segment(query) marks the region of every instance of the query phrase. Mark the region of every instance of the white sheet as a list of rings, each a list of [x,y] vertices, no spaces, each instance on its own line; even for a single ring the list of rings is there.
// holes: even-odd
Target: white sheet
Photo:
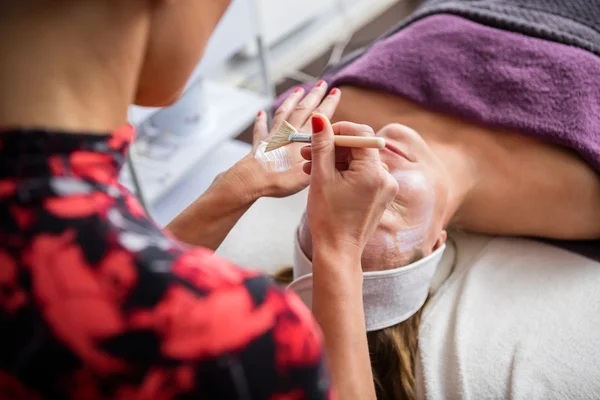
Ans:
[[[420,329],[421,368],[418,372],[419,398],[440,399],[597,399],[600,395],[600,264],[570,252],[530,240],[458,234],[452,236],[457,248],[457,261],[452,275],[430,301],[424,313]]]

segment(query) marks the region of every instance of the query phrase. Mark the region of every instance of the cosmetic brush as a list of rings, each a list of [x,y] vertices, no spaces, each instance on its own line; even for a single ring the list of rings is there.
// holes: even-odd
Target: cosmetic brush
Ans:
[[[312,138],[312,134],[299,132],[290,124],[284,120],[270,139],[265,149],[265,153],[278,149],[293,142],[310,143]],[[341,147],[364,148],[373,148],[380,149],[385,147],[386,143],[384,139],[380,137],[372,137],[350,136],[337,135],[334,137],[335,145]]]

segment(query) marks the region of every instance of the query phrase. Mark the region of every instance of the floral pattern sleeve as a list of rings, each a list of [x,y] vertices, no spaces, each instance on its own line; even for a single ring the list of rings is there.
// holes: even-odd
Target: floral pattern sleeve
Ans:
[[[117,177],[133,132],[129,127],[108,135],[77,135],[40,131],[0,132],[0,350],[0,399],[221,399],[268,400],[333,399],[325,364],[320,331],[307,309],[294,294],[280,289],[262,275],[239,268],[204,249],[187,247],[168,237],[148,218],[136,199],[117,183]]]

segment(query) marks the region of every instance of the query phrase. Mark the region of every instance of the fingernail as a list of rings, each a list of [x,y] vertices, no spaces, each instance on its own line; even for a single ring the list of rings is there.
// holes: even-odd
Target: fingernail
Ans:
[[[261,117],[262,113],[262,111],[259,111],[257,117]]]
[[[325,85],[325,81],[324,80],[320,80],[319,82],[318,80],[317,87],[321,87],[324,83]]]
[[[339,89],[335,88],[331,90],[330,95],[334,95],[337,94],[338,90]]]
[[[298,87],[293,91],[296,93],[298,93],[302,91],[302,88]]]
[[[311,119],[312,126],[313,130],[313,133],[319,133],[323,131],[324,129],[324,123],[322,119],[319,115],[313,115]]]

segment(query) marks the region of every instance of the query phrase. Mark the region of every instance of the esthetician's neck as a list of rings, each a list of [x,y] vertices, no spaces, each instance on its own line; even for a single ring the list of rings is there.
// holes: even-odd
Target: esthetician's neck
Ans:
[[[127,110],[135,95],[138,74],[144,52],[145,24],[142,20],[124,23],[99,2],[81,2],[81,6],[62,18],[53,6],[39,7],[29,10],[24,7],[7,10],[11,15],[0,16],[0,52],[2,60],[0,64],[0,127],[11,128],[42,128],[73,132],[106,133],[127,123]],[[95,7],[92,11],[85,7]]]

